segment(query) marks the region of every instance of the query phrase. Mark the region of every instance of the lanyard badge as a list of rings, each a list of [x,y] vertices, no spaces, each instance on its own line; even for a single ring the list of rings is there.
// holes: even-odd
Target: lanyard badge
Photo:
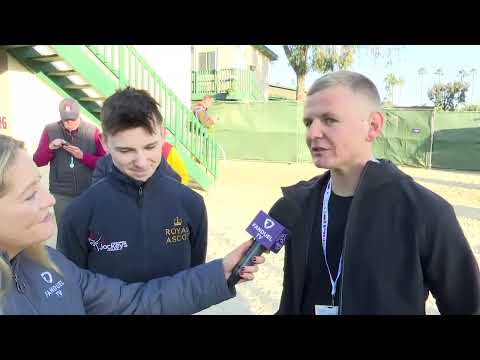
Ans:
[[[328,204],[331,194],[331,189],[332,185],[330,179],[327,185],[323,199],[322,214],[322,225],[321,229],[322,245],[323,253],[326,265],[329,275],[331,286],[331,293],[332,301],[331,306],[315,305],[315,315],[338,315],[338,306],[335,306],[334,302],[337,286],[338,280],[340,276],[342,268],[343,251],[339,261],[338,271],[335,280],[333,279],[329,264],[327,258],[327,243],[328,223],[329,219],[328,212]]]

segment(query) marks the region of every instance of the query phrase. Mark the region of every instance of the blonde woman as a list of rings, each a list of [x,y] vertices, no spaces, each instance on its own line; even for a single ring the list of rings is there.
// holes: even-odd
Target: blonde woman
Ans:
[[[38,170],[29,154],[25,151],[23,143],[7,136],[0,135],[0,220],[0,297],[1,311],[5,314],[192,314],[235,296],[235,290],[228,288],[226,280],[236,264],[251,245],[251,241],[246,242],[224,258],[207,263],[179,273],[174,276],[154,279],[145,283],[128,284],[120,280],[110,278],[79,268],[57,251],[41,244],[52,236],[55,227],[51,213],[55,200],[41,184]],[[255,265],[245,267],[242,273],[242,281],[252,280],[257,269]],[[264,263],[264,258],[260,256],[255,258],[255,264]]]

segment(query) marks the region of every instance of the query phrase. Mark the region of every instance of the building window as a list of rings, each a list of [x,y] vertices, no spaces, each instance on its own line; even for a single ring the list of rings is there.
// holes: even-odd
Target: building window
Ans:
[[[199,62],[198,60],[199,67],[198,71],[211,71],[216,69],[216,55],[215,51],[211,51],[213,52],[200,52],[199,55]]]

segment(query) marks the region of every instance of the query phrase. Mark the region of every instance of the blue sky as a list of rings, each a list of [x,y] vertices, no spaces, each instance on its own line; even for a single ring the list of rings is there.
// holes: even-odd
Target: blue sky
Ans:
[[[434,73],[438,68],[442,68],[444,74],[441,78],[442,82],[450,82],[459,79],[458,72],[462,68],[469,73],[472,68],[476,68],[478,72],[475,76],[475,80],[472,88],[472,77],[468,76],[465,80],[470,83],[470,88],[467,93],[467,103],[480,103],[480,46],[476,45],[410,45],[390,47],[397,49],[392,58],[392,64],[388,67],[385,60],[379,59],[375,60],[364,51],[358,52],[350,70],[360,72],[370,78],[376,84],[382,99],[385,95],[385,85],[383,80],[388,73],[393,73],[404,80],[405,84],[396,95],[397,100],[395,105],[405,106],[422,105],[432,105],[426,93],[439,78]],[[281,45],[266,45],[279,55],[279,60],[273,62],[270,75],[270,82],[295,87],[296,81],[295,73],[288,64],[285,54]],[[306,90],[320,74],[313,72],[306,76]],[[420,89],[420,78],[417,71],[421,67],[427,68],[427,74],[423,76],[422,93]]]

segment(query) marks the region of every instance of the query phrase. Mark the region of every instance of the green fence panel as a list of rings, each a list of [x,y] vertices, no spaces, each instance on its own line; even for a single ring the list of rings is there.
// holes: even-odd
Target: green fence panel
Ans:
[[[431,167],[462,170],[480,170],[480,112],[438,112],[434,113],[433,109],[393,109],[384,109],[385,123],[381,136],[374,142],[373,149],[375,157],[390,160],[398,165],[402,165],[427,168]],[[302,121],[303,113],[303,104],[293,101],[277,101],[273,102],[218,102],[208,111],[219,118],[215,132],[215,138],[225,151],[228,159],[271,161],[298,162],[311,161],[310,153],[305,143],[305,128]]]
[[[228,159],[297,162],[299,157],[299,149],[303,146],[307,151],[304,139],[304,130],[300,120],[303,113],[302,105],[294,101],[287,102],[236,102],[232,103],[226,102],[218,102],[208,111],[212,115],[218,117],[218,121],[215,126],[214,135],[217,142],[224,150]]]
[[[432,157],[432,167],[446,169],[469,170],[480,170],[480,112],[437,112],[435,118],[435,127]]]
[[[390,160],[396,164],[428,168],[430,165],[430,157],[432,133],[431,123],[432,119],[433,111],[429,110],[408,110],[384,109],[385,121],[384,128],[381,135],[374,143],[373,150],[375,157]]]
[[[273,102],[253,102],[249,103],[237,102],[218,102],[208,111],[219,119],[215,132],[215,138],[225,151],[228,159],[273,161],[300,162],[311,161],[310,152],[305,143],[305,127],[302,120],[303,116],[303,105],[295,101],[277,101]],[[385,112],[385,127],[381,136],[374,145],[374,153],[376,157],[388,159],[398,164],[424,167],[428,167],[430,162],[431,140],[431,110],[387,110]]]

